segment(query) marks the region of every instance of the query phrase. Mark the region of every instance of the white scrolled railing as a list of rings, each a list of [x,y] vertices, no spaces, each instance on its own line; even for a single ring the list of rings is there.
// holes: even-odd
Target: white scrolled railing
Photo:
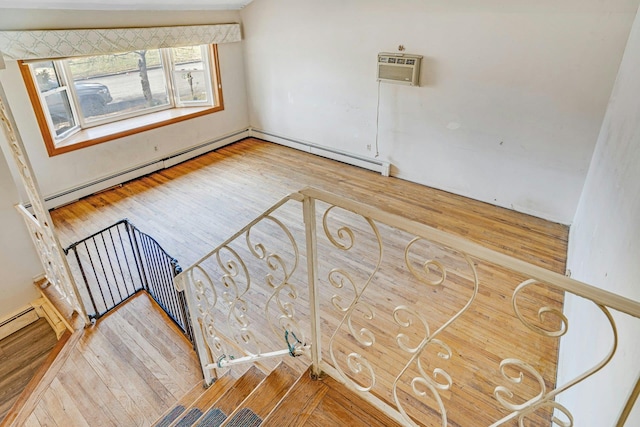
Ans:
[[[300,326],[296,310],[299,288],[296,283],[299,266],[300,254],[297,242],[289,228],[272,213],[294,199],[301,200],[296,194],[283,199],[273,207],[175,278],[176,288],[185,291],[193,325],[196,343],[206,382],[211,383],[216,368],[223,368],[238,363],[255,361],[291,353],[300,354],[305,349],[306,333]],[[272,251],[265,239],[272,239],[278,251]]]
[[[233,350],[241,351],[235,362],[249,362],[290,353],[310,356],[314,376],[327,373],[404,425],[537,425],[574,426],[572,412],[555,400],[558,395],[586,380],[611,362],[618,344],[618,332],[610,309],[640,318],[640,304],[413,221],[325,192],[311,188],[289,195],[177,277],[177,286],[186,292],[205,378],[211,382],[216,367],[226,367]],[[571,325],[561,309],[564,291],[589,300],[610,330],[609,348],[595,352],[596,361],[573,380],[558,386],[554,385],[559,337],[580,332],[579,325]],[[625,413],[632,407],[638,393],[631,393]],[[286,338],[288,333],[300,338],[293,347]]]
[[[59,243],[48,211],[45,207],[34,173],[15,125],[15,121],[6,102],[6,97],[2,86],[0,83],[0,125],[8,143],[10,155],[33,209],[35,215],[31,215],[21,204],[17,206],[18,211],[24,219],[44,269],[45,275],[49,283],[74,310],[89,324],[83,302],[78,297],[78,292],[61,247]]]
[[[81,317],[86,318],[86,311],[82,301],[78,296],[79,294],[75,284],[69,272],[65,257],[61,254],[61,250],[57,241],[52,235],[51,231],[46,229],[25,207],[19,204],[16,208],[23,218],[44,269],[47,280],[69,307],[73,308]]]

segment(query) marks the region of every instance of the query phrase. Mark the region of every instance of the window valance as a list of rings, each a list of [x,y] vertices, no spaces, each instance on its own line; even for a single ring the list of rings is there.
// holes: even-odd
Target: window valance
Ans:
[[[154,48],[189,46],[205,44],[216,44],[241,41],[240,25],[236,23],[225,24],[139,28],[98,29],[41,30],[27,31],[0,31],[0,52],[6,59],[50,59],[115,53]]]

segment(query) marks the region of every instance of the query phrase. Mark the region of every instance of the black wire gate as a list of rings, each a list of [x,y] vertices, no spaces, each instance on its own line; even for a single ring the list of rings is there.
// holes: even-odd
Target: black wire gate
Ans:
[[[97,320],[139,292],[146,291],[182,331],[193,344],[193,332],[183,291],[177,291],[174,285],[174,277],[182,271],[177,260],[168,254],[152,237],[138,229],[128,219],[124,219],[90,236],[72,244],[64,250],[76,279],[81,297],[91,305],[85,303],[90,320]]]

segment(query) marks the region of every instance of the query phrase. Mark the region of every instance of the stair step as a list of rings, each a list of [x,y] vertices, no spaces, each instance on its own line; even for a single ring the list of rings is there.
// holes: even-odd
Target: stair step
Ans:
[[[192,403],[189,405],[182,405],[186,408],[177,415],[179,416],[168,425],[171,427],[183,427],[192,426],[203,414],[210,406],[226,393],[228,389],[233,383],[235,379],[228,373],[219,378],[207,389],[198,397],[194,400],[192,396]]]
[[[190,390],[171,407],[161,415],[152,427],[169,427],[176,419],[182,415],[187,408],[200,396],[206,391],[206,390],[200,382]]]
[[[260,427],[302,426],[347,425],[351,427],[366,426],[382,427],[387,426],[399,426],[399,424],[347,388],[330,377],[326,377],[319,381],[311,380],[310,370],[306,370],[298,379],[279,403],[264,420]]]
[[[313,381],[310,376],[310,370],[307,370],[300,376],[279,403],[263,421],[262,426],[302,425],[306,419],[306,414],[311,412],[310,408],[315,408],[318,403],[313,401],[319,398],[322,399],[326,393],[327,389],[326,385],[322,382],[318,381]]]
[[[289,366],[281,362],[228,417],[221,427],[246,427],[259,426],[262,421],[277,404],[295,382],[297,375]]]
[[[252,366],[222,395],[216,401],[209,405],[195,423],[191,424],[177,425],[179,427],[193,426],[200,427],[218,427],[226,420],[227,414],[231,414],[262,381],[265,377],[264,373],[256,367]]]

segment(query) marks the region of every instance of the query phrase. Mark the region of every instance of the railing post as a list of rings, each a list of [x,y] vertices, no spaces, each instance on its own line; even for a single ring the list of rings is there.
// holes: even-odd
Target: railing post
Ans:
[[[175,286],[175,281],[177,276],[183,271],[181,267],[176,259],[172,259],[171,262],[173,274],[173,282],[174,288],[176,292],[177,302],[184,325],[184,331],[192,343],[192,344],[195,351],[195,343],[192,325],[191,325],[186,299],[183,291],[179,291]]]
[[[317,275],[318,268],[317,259],[316,224],[316,220],[315,199],[305,196],[303,200],[303,213],[305,226],[307,261],[310,312],[311,332],[311,349],[312,367],[311,365],[312,376],[317,379],[320,375],[321,347],[320,313],[318,296]]]
[[[188,314],[190,316],[194,339],[193,340],[198,358],[200,363],[204,379],[204,383],[205,387],[210,386],[218,376],[217,374],[217,370],[214,370],[214,374],[206,367],[209,363],[213,363],[216,361],[212,358],[204,337],[204,333],[202,329],[202,323],[198,322],[197,315],[191,315],[196,305],[193,300],[191,289],[187,283],[189,280],[185,274],[177,275],[174,281],[176,290],[179,292],[183,292],[187,302]]]
[[[142,258],[140,244],[135,233],[136,229],[134,225],[130,223],[128,219],[124,220],[126,230],[127,230],[134,254],[136,265],[140,279],[144,289],[149,293],[149,285],[148,280]]]
[[[76,247],[74,246],[69,249],[73,250],[76,260],[88,294],[94,310],[94,317],[98,312],[97,307],[95,302],[94,297],[89,286],[88,280],[85,271],[78,253]],[[92,315],[87,314],[90,319]],[[68,253],[65,249],[65,254]]]

